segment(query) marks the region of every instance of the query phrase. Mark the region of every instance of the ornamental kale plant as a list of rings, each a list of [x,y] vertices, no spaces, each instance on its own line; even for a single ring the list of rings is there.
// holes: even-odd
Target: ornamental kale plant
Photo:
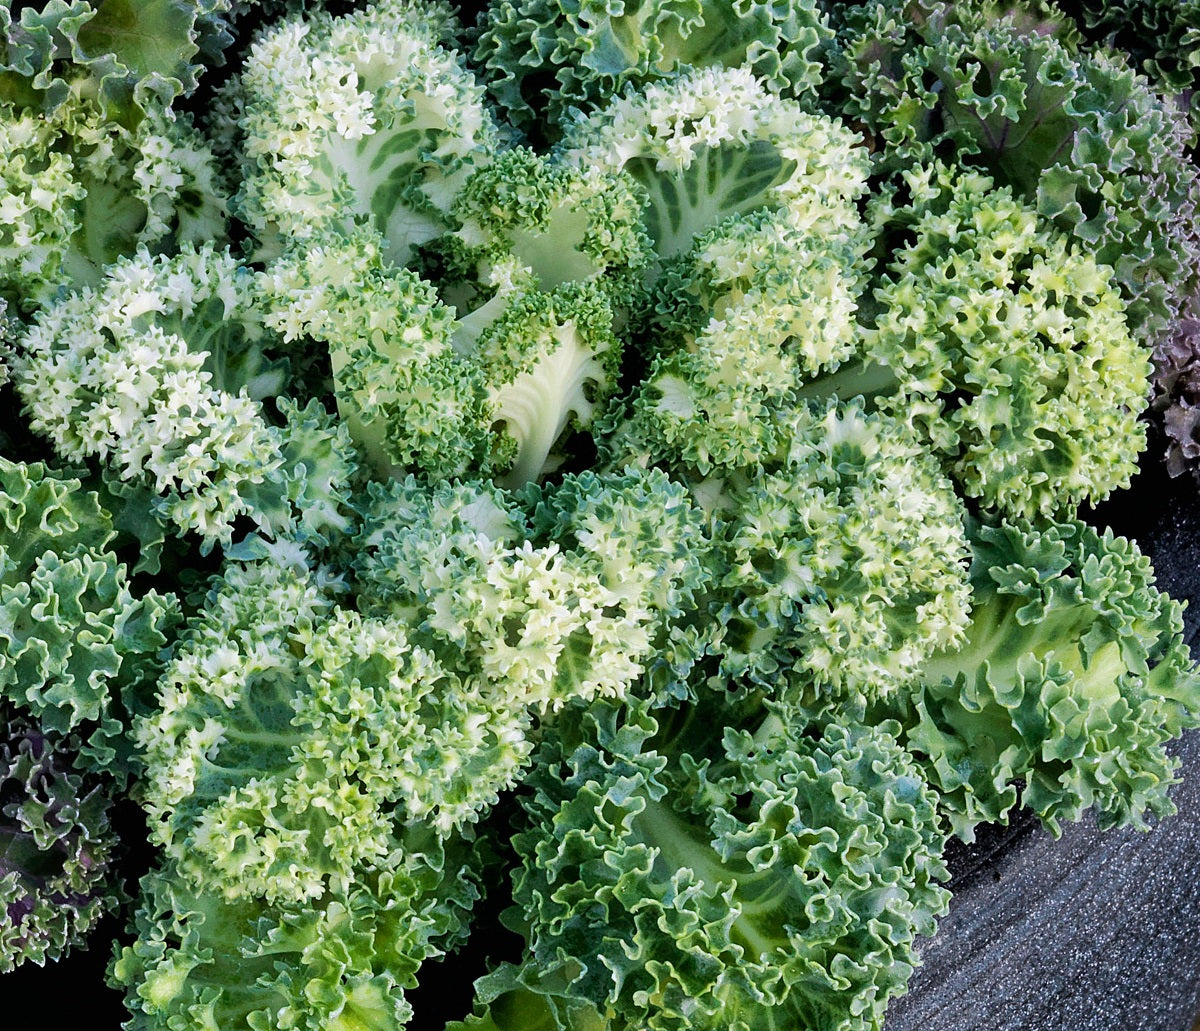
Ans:
[[[124,1001],[128,1031],[764,1031],[877,1031],[951,904],[945,846],[1028,809],[1053,836],[1074,819],[1142,829],[1172,814],[1173,740],[1200,723],[1200,672],[1184,644],[1182,614],[1135,543],[1095,524],[1094,506],[1127,487],[1166,426],[1173,471],[1199,459],[1199,179],[1181,106],[1140,73],[1146,60],[1177,75],[1184,28],[1137,4],[1163,33],[1129,58],[1098,39],[1106,18],[982,0],[556,2],[57,0],[0,7],[0,719],[0,969],[57,959],[115,911],[127,928],[108,949],[107,983]],[[464,960],[479,978],[435,1013],[427,991],[440,961]],[[145,818],[118,843],[108,812],[119,801]]]

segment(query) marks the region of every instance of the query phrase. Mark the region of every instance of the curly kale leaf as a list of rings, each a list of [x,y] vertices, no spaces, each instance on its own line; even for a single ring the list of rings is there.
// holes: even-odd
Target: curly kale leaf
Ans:
[[[1072,520],[1054,524],[984,523],[973,527],[973,611],[963,646],[935,655],[926,665],[911,698],[883,708],[879,715],[896,715],[904,725],[904,739],[932,784],[943,794],[943,806],[959,835],[970,840],[978,823],[1004,820],[1019,798],[1053,834],[1091,808],[1100,826],[1147,826],[1150,820],[1175,811],[1168,795],[1178,765],[1163,746],[1196,723],[1200,705],[1200,677],[1183,640],[1181,606],[1156,588],[1151,563],[1131,541]]]
[[[88,934],[103,916],[114,911],[125,896],[115,876],[114,864],[117,842],[109,820],[112,802],[108,788],[94,775],[77,771],[72,760],[79,743],[76,738],[50,734],[36,722],[6,703],[0,703],[3,732],[0,736],[0,973],[6,973],[23,963],[57,960],[73,947],[84,944]]]
[[[834,106],[874,136],[882,170],[894,170],[935,157],[980,168],[1036,207],[1038,214],[1078,240],[1097,261],[1113,266],[1129,309],[1130,326],[1139,339],[1150,344],[1169,325],[1196,286],[1200,247],[1194,221],[1200,194],[1200,174],[1186,155],[1187,128],[1175,106],[1164,100],[1117,53],[1083,48],[1060,14],[1043,23],[983,0],[931,3],[920,0],[879,0],[853,12],[839,40],[831,90]]]

